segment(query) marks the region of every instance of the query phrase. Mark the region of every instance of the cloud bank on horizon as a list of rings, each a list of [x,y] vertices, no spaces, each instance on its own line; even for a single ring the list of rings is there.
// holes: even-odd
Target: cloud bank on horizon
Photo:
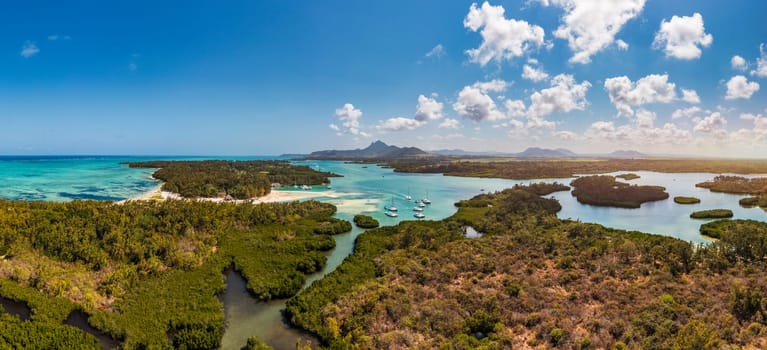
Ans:
[[[697,10],[692,2],[685,12],[645,13],[646,0],[527,0],[517,8],[490,1],[468,5],[464,18],[455,18],[456,26],[462,26],[475,45],[457,48],[437,43],[422,56],[432,59],[418,64],[434,64],[445,57],[463,60],[463,67],[479,72],[475,79],[448,91],[425,91],[414,98],[415,110],[373,121],[363,121],[362,111],[365,107],[347,103],[335,111],[336,120],[329,126],[338,136],[349,137],[360,143],[382,136],[407,144],[417,144],[428,149],[456,148],[457,143],[471,150],[503,150],[520,145],[567,146],[582,150],[631,148],[650,153],[678,153],[735,156],[759,156],[767,147],[767,106],[760,84],[767,76],[767,56],[764,43],[757,41],[742,43],[739,47],[752,47],[747,51],[735,51],[728,41],[741,39],[720,37],[717,30],[727,22],[718,17],[707,26],[707,19],[718,16],[708,8]],[[556,23],[546,20],[547,16],[556,16]],[[606,63],[613,65],[603,70]]]

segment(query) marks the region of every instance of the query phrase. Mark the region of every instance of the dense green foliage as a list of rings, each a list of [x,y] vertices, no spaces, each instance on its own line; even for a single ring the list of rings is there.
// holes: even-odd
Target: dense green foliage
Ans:
[[[318,234],[327,235],[333,235],[348,232],[352,230],[351,222],[344,220],[331,218],[321,224],[315,228],[314,232]]]
[[[720,175],[715,177],[713,180],[696,184],[696,187],[707,188],[714,192],[720,192],[738,194],[754,194],[767,193],[767,178],[756,178],[750,179],[745,177]]]
[[[592,205],[631,208],[639,208],[641,203],[666,199],[670,196],[665,192],[665,188],[658,186],[643,186],[631,185],[616,181],[614,176],[597,175],[591,176],[580,177],[572,181],[571,184],[575,188],[572,192],[579,202]]]
[[[619,171],[653,171],[669,173],[685,173],[696,172],[752,174],[767,173],[767,161],[761,160],[723,160],[701,159],[604,159],[600,160],[586,159],[558,160],[514,160],[503,158],[432,157],[415,160],[389,160],[385,163],[399,172],[424,173],[442,173],[453,176],[486,177],[516,179],[563,178],[572,177],[576,174],[588,174],[609,173]]]
[[[528,191],[540,196],[548,195],[555,192],[564,191],[569,191],[570,187],[566,185],[557,182],[551,183],[542,183],[534,183],[524,186],[520,185],[516,185],[512,188]]]
[[[29,349],[36,350],[59,349],[96,349],[101,350],[102,347],[98,340],[92,336],[84,333],[79,329],[69,326],[48,322],[38,322],[20,321],[18,318],[2,312],[2,308],[0,308],[0,348],[5,349]]]
[[[699,198],[693,197],[677,196],[673,199],[675,203],[682,204],[696,204],[701,202]]]
[[[128,163],[130,167],[139,168],[160,168],[154,172],[153,177],[164,182],[162,188],[163,190],[176,193],[188,198],[205,197],[230,196],[236,199],[247,199],[266,195],[271,192],[271,183],[316,185],[329,182],[328,177],[338,176],[332,173],[316,171],[307,166],[297,166],[291,165],[286,161],[237,161],[207,160],[205,161],[156,161]]]
[[[640,176],[634,173],[624,173],[626,174],[621,174],[614,176],[617,178],[621,178],[625,180],[631,180],[635,179],[640,178]]]
[[[728,209],[713,209],[711,210],[707,210],[697,211],[690,214],[690,217],[696,219],[712,219],[729,218],[733,217],[733,212]]]
[[[248,289],[256,296],[265,300],[292,296],[301,288],[307,274],[318,270],[326,263],[324,252],[336,246],[331,236],[314,234],[317,227],[333,227],[332,231],[350,229],[351,223],[329,217],[335,212],[334,206],[313,201],[256,205],[191,201],[135,202],[116,204],[95,201],[61,203],[20,202],[0,201],[0,240],[9,253],[0,261],[0,295],[26,303],[32,308],[32,321],[60,324],[73,309],[82,307],[90,316],[89,323],[123,342],[125,348],[168,348],[207,349],[219,346],[224,324],[223,308],[217,296],[224,288],[223,270],[233,265],[248,281]]]
[[[674,238],[604,228],[598,225],[558,220],[552,213],[552,201],[518,189],[478,196],[466,202],[484,202],[491,205],[461,205],[457,215],[441,222],[404,222],[397,226],[367,231],[358,237],[354,252],[337,269],[287,302],[287,313],[291,323],[316,333],[329,348],[542,348],[673,349],[717,348],[727,344],[747,348],[760,348],[767,339],[767,311],[762,291],[766,290],[767,223],[757,230],[744,224],[727,229],[732,238],[697,247]],[[466,223],[487,233],[482,238],[462,239],[460,228]]]
[[[767,195],[761,195],[763,196],[752,197],[748,197],[740,199],[739,202],[740,205],[746,207],[754,207],[756,206],[767,209]]]
[[[245,348],[245,350],[271,350],[272,348],[260,340],[257,336],[253,336],[248,339]]]
[[[368,229],[375,228],[379,227],[379,222],[371,216],[360,214],[353,216],[353,221],[355,225],[361,228]]]

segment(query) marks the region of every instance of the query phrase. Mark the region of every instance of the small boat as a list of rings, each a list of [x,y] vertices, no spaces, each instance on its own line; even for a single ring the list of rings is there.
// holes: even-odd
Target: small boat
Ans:
[[[396,217],[399,215],[395,212],[391,211],[386,211],[385,215],[389,216],[390,217]]]
[[[398,210],[394,205],[393,198],[394,197],[392,197],[390,205],[385,207],[386,210],[390,212],[397,212]]]
[[[414,215],[414,217],[420,219],[425,218],[425,215],[424,214],[420,212],[416,212]]]
[[[312,187],[307,185],[303,185],[302,184],[301,189],[306,190],[311,190],[312,188]]]
[[[404,196],[405,200],[409,201],[413,199],[412,198],[410,194],[410,190],[408,187],[408,194]]]
[[[419,208],[423,208],[427,205],[423,202],[418,202],[418,206]]]
[[[420,207],[417,206],[413,208],[413,211],[420,212],[424,210],[422,209],[424,208]]]
[[[326,189],[331,190],[332,188],[331,184],[328,184],[326,187]]]
[[[421,201],[422,203],[427,204],[431,204],[431,202],[428,198],[428,190],[426,194],[426,195]]]

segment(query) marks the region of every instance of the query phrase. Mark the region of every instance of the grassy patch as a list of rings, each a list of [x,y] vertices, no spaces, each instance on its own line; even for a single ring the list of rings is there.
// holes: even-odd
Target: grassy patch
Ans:
[[[701,202],[699,198],[693,197],[678,196],[673,199],[675,203],[680,204],[696,204]]]
[[[733,217],[733,212],[728,209],[715,209],[711,210],[696,211],[690,214],[690,217],[696,219],[712,219],[725,218],[729,218]]]

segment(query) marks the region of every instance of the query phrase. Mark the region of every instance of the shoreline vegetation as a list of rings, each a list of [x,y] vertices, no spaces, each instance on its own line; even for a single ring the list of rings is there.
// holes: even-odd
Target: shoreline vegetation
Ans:
[[[620,178],[629,181],[627,180],[632,180],[640,178],[640,176],[634,173],[626,173],[624,174],[620,174],[615,176],[616,178]]]
[[[720,239],[705,245],[697,245],[671,237],[612,229],[598,225],[558,219],[555,214],[559,207],[556,200],[542,198],[522,187],[477,196],[464,202],[454,216],[438,222],[407,222],[364,232],[356,240],[354,251],[337,269],[287,301],[287,317],[291,324],[316,334],[328,348],[571,348],[644,349],[696,348],[697,344],[706,344],[705,348],[735,346],[759,349],[767,339],[767,309],[761,291],[767,290],[767,244],[767,223],[724,225]],[[465,239],[460,233],[464,224],[486,233],[481,238]]]
[[[615,177],[606,175],[595,175],[576,178],[570,184],[575,188],[571,193],[581,203],[599,206],[617,207],[624,208],[639,208],[642,203],[667,199],[669,195],[662,186],[638,186],[616,181]]]
[[[393,168],[397,172],[422,173],[439,173],[452,176],[516,179],[568,178],[580,174],[601,174],[622,171],[651,171],[669,173],[691,173],[695,172],[710,173],[767,174],[767,160],[688,159],[585,159],[527,160],[485,157],[432,157],[413,160],[409,159],[397,160],[378,160],[362,159],[360,162],[384,164]]]
[[[28,327],[58,335],[50,347],[91,348],[94,338],[88,336],[73,339],[67,335],[70,329],[60,323],[74,309],[81,309],[89,316],[87,323],[121,342],[124,348],[214,348],[219,345],[224,327],[223,306],[217,296],[225,287],[222,272],[231,266],[247,280],[247,289],[258,299],[288,298],[298,292],[308,275],[322,268],[327,260],[325,252],[335,247],[335,242],[329,235],[351,230],[351,223],[330,217],[335,213],[335,206],[314,201],[262,204],[258,205],[179,200],[163,201],[129,201],[118,206],[110,202],[78,201],[64,203],[42,202],[0,201],[0,278],[0,296],[28,304],[31,309],[31,326],[12,324],[14,339],[0,339],[18,348],[41,333],[23,333]],[[270,254],[253,254],[262,251]]]
[[[713,209],[711,210],[707,210],[697,211],[690,214],[690,217],[694,219],[716,219],[729,218],[733,217],[733,212],[728,209]]]
[[[745,177],[720,175],[715,177],[713,180],[696,184],[696,187],[706,188],[713,192],[718,192],[734,194],[750,194],[752,195],[767,194],[767,177],[754,178],[750,179]]]
[[[193,164],[184,164],[173,181],[193,177],[196,189],[217,186],[232,200],[220,196],[182,200],[182,195],[163,190],[167,182],[136,199],[120,202],[76,201],[64,203],[0,201],[0,297],[28,305],[31,317],[27,322],[0,310],[0,346],[51,348],[99,348],[98,338],[61,323],[74,312],[84,312],[91,327],[119,341],[122,349],[165,348],[209,349],[219,347],[224,328],[223,306],[217,297],[226,286],[222,272],[231,267],[246,279],[248,292],[262,300],[289,298],[285,317],[292,325],[317,335],[325,347],[404,348],[420,345],[447,348],[508,347],[691,348],[694,344],[756,346],[767,342],[767,303],[760,295],[767,287],[767,223],[732,219],[702,224],[700,233],[719,240],[699,246],[675,238],[613,229],[556,218],[560,202],[541,197],[571,188],[561,184],[531,184],[456,202],[457,214],[440,221],[411,221],[367,231],[356,238],[353,253],[335,270],[300,292],[306,277],[326,265],[326,252],[336,246],[332,235],[351,230],[350,222],[333,218],[335,206],[313,201],[262,204],[268,200],[296,200],[328,192],[272,191],[258,199],[235,199],[232,194],[256,194],[268,173],[248,174],[225,162],[213,162],[214,172],[232,172],[223,186]],[[587,176],[573,180],[574,191],[603,203],[632,205],[668,194],[659,186],[632,186],[609,176]],[[482,237],[467,239],[462,236],[465,225],[484,233]],[[255,337],[247,346],[264,348]],[[542,173],[557,163],[545,164]],[[609,195],[592,195],[604,189]]]
[[[701,202],[700,198],[692,197],[681,196],[677,196],[673,199],[675,203],[680,204],[697,204]]]
[[[163,182],[161,186],[163,191],[177,194],[185,198],[218,198],[232,200],[247,200],[268,195],[274,187],[280,187],[287,185],[315,186],[330,183],[329,178],[340,176],[332,173],[316,171],[307,166],[292,165],[287,161],[268,161],[262,160],[242,161],[206,160],[204,161],[163,161],[131,162],[127,163],[130,168],[157,168],[152,177]]]

